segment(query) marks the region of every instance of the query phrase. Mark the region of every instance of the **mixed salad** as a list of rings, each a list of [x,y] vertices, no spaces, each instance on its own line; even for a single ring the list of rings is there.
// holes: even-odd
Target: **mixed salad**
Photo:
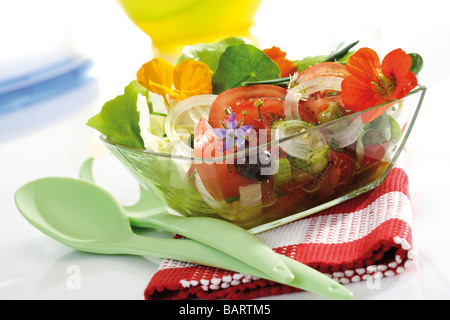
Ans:
[[[155,155],[165,155],[177,160],[188,159],[177,164],[178,183],[188,184],[218,216],[248,227],[256,225],[301,211],[368,183],[387,167],[385,156],[401,137],[403,129],[389,111],[401,105],[391,102],[404,97],[417,85],[417,75],[424,64],[420,55],[397,49],[387,54],[381,62],[373,49],[365,48],[352,51],[358,42],[336,50],[329,55],[309,57],[299,60],[289,60],[286,53],[276,46],[262,50],[242,38],[228,38],[215,43],[186,46],[174,64],[161,58],[155,58],[144,64],[122,94],[104,105],[101,112],[89,119],[88,125],[102,133],[110,142]],[[370,109],[351,121],[339,121],[339,119]]]

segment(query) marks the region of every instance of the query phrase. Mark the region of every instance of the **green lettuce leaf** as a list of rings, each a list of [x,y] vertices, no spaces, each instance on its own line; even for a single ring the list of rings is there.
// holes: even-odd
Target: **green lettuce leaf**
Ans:
[[[350,51],[353,47],[359,43],[359,41],[356,41],[348,45],[342,49],[338,48],[332,52],[327,56],[323,55],[313,56],[307,57],[301,60],[294,61],[297,65],[298,73],[316,64],[328,61],[334,61],[345,65],[348,61],[349,57],[355,53],[355,51]]]
[[[229,37],[217,42],[208,44],[200,43],[189,46],[185,46],[181,54],[177,60],[177,64],[185,60],[190,59],[197,61],[201,61],[209,66],[214,73],[218,65],[220,56],[229,46],[241,44],[245,44],[246,40],[242,38],[234,37]]]
[[[125,89],[123,95],[118,96],[114,99],[106,102],[99,113],[88,120],[87,125],[95,129],[106,136],[113,142],[137,148],[143,148],[144,144],[140,135],[139,118],[139,114],[137,108],[137,101],[139,93],[145,96],[147,92],[135,79]]]
[[[319,63],[323,62],[328,57],[325,55],[321,55],[317,56],[308,56],[301,60],[297,60],[293,62],[297,65],[297,71],[300,72],[307,69],[308,68]]]
[[[294,61],[294,62],[297,66],[298,73],[310,67],[322,62],[326,61],[326,60],[328,56],[324,55],[319,55],[317,56],[310,56],[303,59]],[[346,64],[347,63],[350,56],[356,52],[354,51],[350,51],[338,60],[334,60],[337,62],[342,64]]]
[[[218,94],[229,89],[242,86],[243,82],[249,82],[266,80],[278,78],[280,77],[280,70],[276,63],[269,58],[263,51],[250,44],[241,44],[228,47],[220,57],[218,67],[212,78],[213,89],[213,93]]]

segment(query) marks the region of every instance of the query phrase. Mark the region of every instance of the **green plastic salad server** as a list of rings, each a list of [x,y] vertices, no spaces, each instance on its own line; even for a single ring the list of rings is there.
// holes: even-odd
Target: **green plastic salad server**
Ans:
[[[276,253],[262,241],[245,230],[233,224],[219,219],[207,217],[186,217],[169,214],[165,205],[149,191],[140,186],[141,196],[139,200],[134,206],[124,207],[127,216],[132,226],[143,228],[157,228],[174,233],[205,244],[236,258],[260,270],[271,277],[280,281],[288,281],[293,279],[293,274]],[[82,164],[79,174],[80,179],[95,183],[92,171],[92,167],[94,158],[89,158]]]
[[[249,265],[224,253],[202,243],[187,239],[163,239],[137,235],[133,232],[128,219],[121,205],[105,190],[89,182],[75,179],[55,177],[39,179],[23,186],[15,193],[15,202],[22,215],[34,226],[45,234],[74,249],[81,251],[102,254],[127,254],[168,258],[226,269],[271,280],[337,299],[351,299],[353,294],[344,287],[328,277],[319,272],[283,255],[278,255],[287,264],[294,275],[294,279],[287,281],[278,281]]]

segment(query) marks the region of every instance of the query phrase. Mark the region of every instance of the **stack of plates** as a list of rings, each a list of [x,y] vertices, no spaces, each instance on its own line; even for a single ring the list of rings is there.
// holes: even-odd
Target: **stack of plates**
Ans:
[[[17,138],[48,127],[65,119],[69,116],[77,114],[91,104],[98,94],[98,86],[97,81],[87,74],[92,64],[92,60],[79,56],[60,59],[40,67],[20,73],[15,76],[0,80],[0,143],[9,142]]]
[[[91,67],[91,60],[81,57],[74,57],[62,60],[52,64],[9,79],[0,81],[0,116],[19,109],[28,105],[42,101],[56,96],[80,85],[86,81],[86,71]]]

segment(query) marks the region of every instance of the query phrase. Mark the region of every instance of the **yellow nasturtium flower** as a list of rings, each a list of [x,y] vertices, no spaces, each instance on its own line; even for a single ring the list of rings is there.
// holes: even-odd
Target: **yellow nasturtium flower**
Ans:
[[[144,64],[137,73],[137,79],[140,84],[151,92],[163,96],[166,103],[168,102],[168,97],[177,100],[183,100],[189,97],[202,94],[212,94],[212,85],[211,80],[212,76],[212,72],[208,65],[201,62],[188,59],[178,63],[175,67],[169,62],[161,58],[155,58]]]

